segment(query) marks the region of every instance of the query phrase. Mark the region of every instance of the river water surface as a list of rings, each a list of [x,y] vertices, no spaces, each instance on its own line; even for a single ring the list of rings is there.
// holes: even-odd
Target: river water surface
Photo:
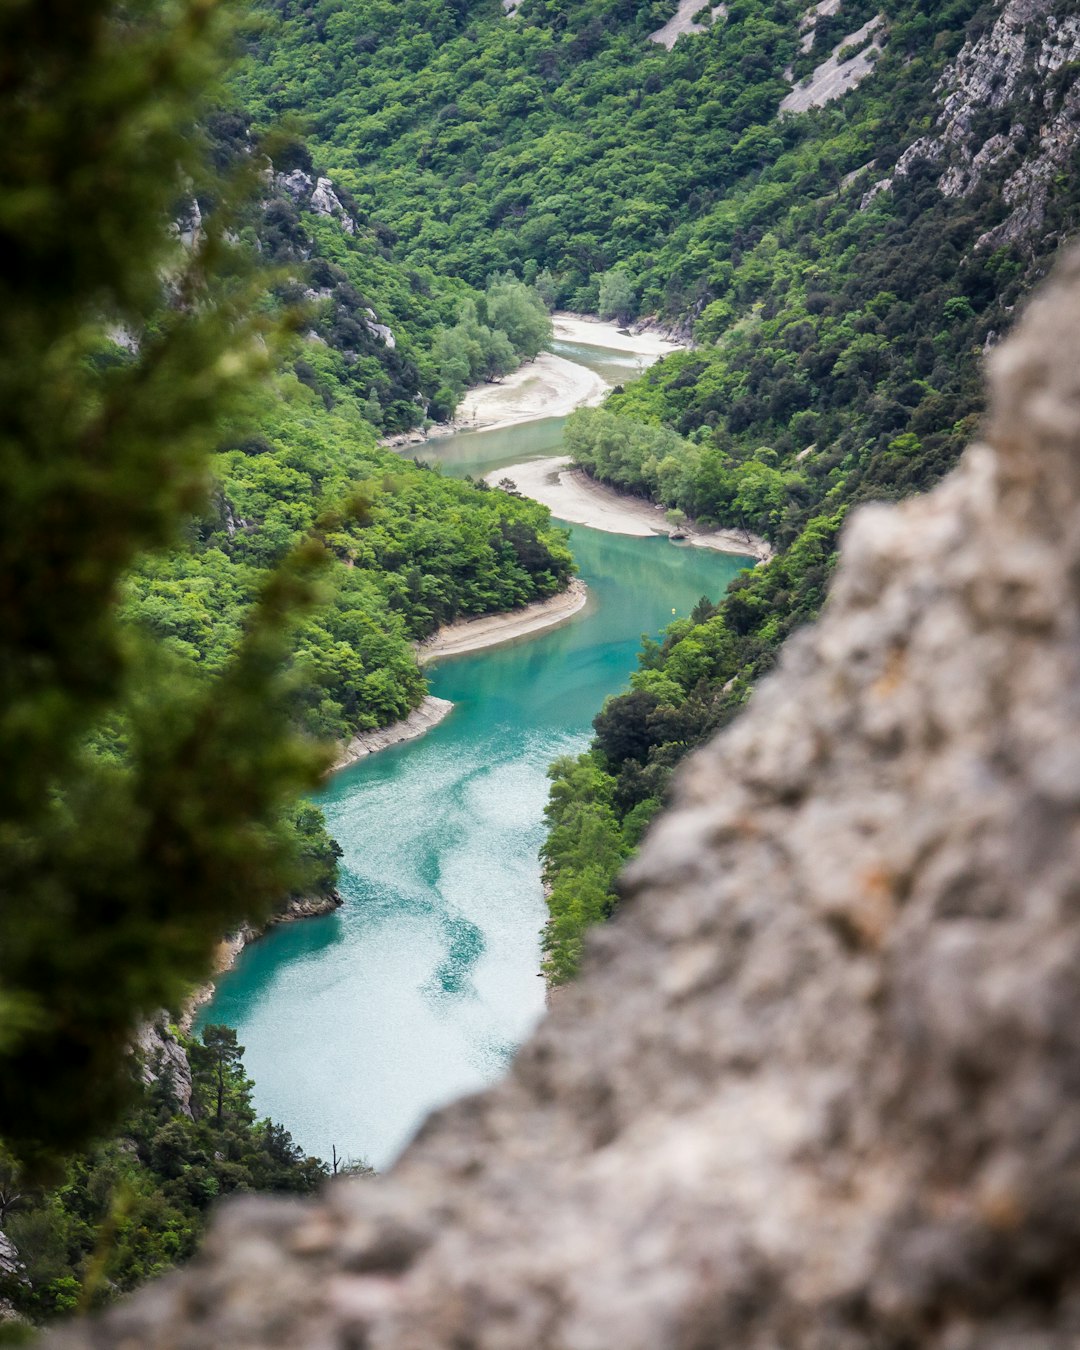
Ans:
[[[452,715],[422,739],[373,755],[335,777],[318,799],[342,848],[342,909],[329,917],[279,927],[244,952],[201,1019],[236,1027],[255,1086],[255,1109],[283,1123],[306,1151],[328,1158],[332,1149],[382,1168],[391,1162],[432,1107],[495,1079],[544,1009],[544,982],[538,975],[544,911],[538,860],[549,763],[586,746],[592,720],[608,694],[621,690],[634,667],[642,633],[657,634],[674,614],[685,615],[702,594],[717,598],[746,561],[705,549],[679,548],[660,538],[631,538],[573,526],[570,542],[591,596],[587,607],[563,627],[510,645],[442,661],[428,671],[433,693],[456,703]],[[559,450],[562,423],[553,419],[494,432],[464,433],[422,446],[423,457],[442,460],[451,474],[477,473]],[[635,368],[634,357],[559,344],[555,350],[599,370],[613,383]]]

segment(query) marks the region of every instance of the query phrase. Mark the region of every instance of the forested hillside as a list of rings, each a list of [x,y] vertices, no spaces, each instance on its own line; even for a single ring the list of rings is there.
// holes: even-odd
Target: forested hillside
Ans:
[[[581,788],[562,780],[551,807],[554,830],[545,852],[554,919],[548,935],[551,973],[573,969],[582,923],[614,904],[613,875],[666,793],[671,770],[687,750],[735,713],[789,631],[815,614],[823,598],[838,529],[852,504],[928,488],[951,466],[978,423],[981,359],[1077,220],[1077,22],[1067,4],[862,2],[808,6],[798,0],[705,7],[671,49],[657,38],[677,6],[658,0],[524,0],[509,13],[493,1],[268,0],[233,89],[255,129],[289,123],[354,212],[349,248],[377,246],[385,260],[437,294],[461,294],[507,272],[531,284],[553,305],[680,324],[696,344],[569,425],[568,448],[595,477],[706,522],[741,526],[765,535],[781,550],[776,562],[705,605],[646,654],[632,694],[605,710]],[[461,388],[465,333],[444,320],[420,362],[440,416]],[[389,323],[408,322],[409,299],[388,297]],[[840,72],[830,96],[818,94],[827,73]]]
[[[544,863],[551,892],[546,971],[556,982],[575,973],[585,927],[613,911],[618,868],[636,847],[684,755],[738,712],[790,633],[823,605],[842,522],[855,504],[929,488],[952,466],[979,423],[982,360],[1080,219],[1080,20],[1066,0],[738,0],[702,7],[671,47],[659,39],[677,4],[669,0],[486,0],[250,0],[236,62],[211,106],[178,98],[216,170],[203,178],[170,110],[153,105],[128,138],[79,140],[87,119],[78,34],[50,66],[28,61],[8,105],[14,125],[32,105],[36,121],[3,150],[13,189],[0,221],[15,268],[4,308],[11,460],[30,484],[28,444],[62,465],[8,505],[8,577],[24,611],[58,616],[19,627],[8,662],[11,762],[39,767],[10,777],[11,877],[29,918],[0,948],[20,1022],[3,1052],[5,1125],[64,1150],[116,1114],[119,1055],[135,1009],[153,1010],[201,967],[216,929],[293,884],[333,887],[334,850],[315,812],[288,808],[316,772],[302,745],[392,722],[417,705],[425,691],[411,645],[453,618],[515,607],[564,587],[574,563],[543,507],[444,476],[377,446],[378,437],[448,418],[467,385],[504,374],[546,344],[550,306],[676,326],[695,343],[568,424],[568,448],[590,475],[697,519],[764,533],[778,554],[646,645],[629,690],[601,710],[589,752],[554,766]],[[205,1093],[191,1120],[153,1092],[114,1140],[72,1163],[63,1184],[23,1205],[26,1252],[40,1262],[34,1286],[2,1290],[36,1317],[62,1311],[97,1279],[123,1287],[185,1253],[212,1194],[253,1185],[303,1190],[317,1174],[273,1127],[254,1124],[240,1067],[230,1060],[231,1124]],[[155,33],[154,6],[94,3],[122,39],[91,100],[125,125],[130,31]],[[239,164],[258,180],[229,222],[226,283],[199,275],[227,175]],[[272,377],[250,388],[254,341],[283,314],[294,330]],[[49,1094],[71,1025],[79,1028],[79,1105]],[[257,259],[259,324],[245,327],[231,297]],[[60,956],[54,933],[84,911],[88,932],[107,913],[112,937],[98,950],[75,925]],[[78,174],[42,188],[42,167],[75,161],[98,174],[90,196]],[[112,1266],[95,1265],[99,1234],[113,1222],[126,1234]],[[158,239],[169,212],[190,256],[186,270]],[[132,1197],[130,1221],[101,1200],[121,1183]]]
[[[315,155],[357,204],[359,227],[379,235],[402,266],[444,268],[473,286],[509,267],[558,305],[682,322],[698,344],[571,425],[570,448],[595,476],[700,518],[762,531],[782,550],[778,561],[710,602],[647,653],[633,693],[606,710],[578,789],[563,779],[553,800],[547,874],[554,884],[551,971],[572,970],[583,919],[611,908],[613,872],[664,795],[673,764],[739,707],[787,634],[821,606],[838,529],[853,503],[925,489],[950,467],[978,423],[980,363],[1076,221],[1076,20],[1065,3],[825,5],[734,3],[667,49],[651,39],[675,4],[522,2],[509,17],[495,3],[325,3],[279,4],[237,86],[257,123],[299,114]],[[822,106],[780,115],[780,102],[830,59],[840,69],[862,62],[865,78]]]
[[[310,1195],[328,1174],[326,1164],[304,1155],[282,1127],[256,1117],[236,1035],[228,1027],[210,1026],[196,1040],[165,1028],[146,1028],[133,1070],[133,1100],[115,1137],[65,1161],[61,1176],[43,1185],[0,1146],[0,1304],[37,1322],[70,1311],[103,1306],[194,1252],[214,1201],[227,1194],[255,1191]]]
[[[895,498],[930,487],[950,468],[978,428],[982,357],[1011,324],[1013,313],[1080,220],[1080,173],[1075,78],[1080,50],[1080,25],[1065,5],[1005,5],[922,13],[917,6],[897,6],[887,49],[876,76],[837,106],[798,119],[803,143],[778,157],[715,215],[729,218],[697,280],[711,276],[695,329],[697,349],[669,358],[598,411],[575,414],[567,444],[581,465],[600,479],[699,517],[762,531],[782,550],[775,562],[734,582],[727,597],[704,597],[694,615],[671,626],[661,645],[647,644],[630,693],[611,701],[597,720],[593,750],[578,763],[556,765],[544,856],[553,918],[547,936],[549,973],[558,980],[576,969],[583,927],[609,913],[615,902],[614,875],[666,794],[672,771],[686,753],[736,714],[792,629],[814,617],[824,598],[839,527],[859,501]],[[845,179],[838,172],[853,165],[840,148],[857,146],[864,165]],[[770,195],[769,179],[786,171],[787,193]],[[787,118],[775,127],[781,137],[793,134]]]
[[[210,675],[219,670],[233,650],[254,597],[272,569],[317,524],[335,562],[326,579],[327,602],[301,624],[293,641],[297,721],[315,736],[338,740],[401,718],[419,703],[426,687],[412,645],[458,617],[509,609],[549,596],[567,583],[573,563],[562,532],[551,528],[548,511],[534,503],[459,482],[375,446],[371,427],[346,399],[329,411],[318,396],[295,380],[284,379],[258,412],[257,431],[227,437],[212,466],[216,482],[210,510],[190,522],[188,549],[144,561],[127,580],[126,617],[163,640],[166,647]]]

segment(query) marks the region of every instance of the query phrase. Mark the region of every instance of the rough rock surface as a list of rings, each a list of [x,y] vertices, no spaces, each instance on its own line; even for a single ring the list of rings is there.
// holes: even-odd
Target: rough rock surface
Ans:
[[[272,180],[275,188],[288,196],[302,209],[309,210],[315,214],[335,218],[346,233],[355,234],[356,225],[336,194],[331,179],[324,177],[315,178],[298,168],[287,172],[275,173]]]
[[[649,35],[649,40],[669,50],[673,49],[680,36],[707,32],[711,24],[725,20],[728,13],[727,5],[723,3],[711,7],[708,24],[703,24],[695,21],[694,15],[705,7],[705,0],[679,0],[676,14],[660,28]]]
[[[165,1013],[157,1019],[143,1024],[136,1035],[135,1046],[141,1057],[141,1080],[148,1085],[164,1077],[170,1081],[180,1111],[190,1118],[192,1114],[191,1103],[193,1088],[191,1068],[185,1052],[177,1040],[167,1029]]]
[[[24,1267],[14,1243],[4,1233],[0,1231],[0,1277],[17,1280],[23,1283],[27,1282]]]
[[[917,161],[927,159],[944,165],[937,183],[944,196],[969,196],[997,165],[1018,152],[1029,132],[1034,132],[1035,148],[1009,175],[1002,196],[1013,211],[1006,220],[979,240],[980,246],[996,247],[1033,233],[1042,225],[1053,179],[1065,166],[1080,136],[1080,96],[1071,82],[1056,92],[1050,77],[1080,57],[1080,14],[1061,14],[1059,0],[1005,0],[990,31],[963,46],[955,61],[947,67],[937,89],[943,103],[934,130],[908,147],[889,176],[876,183],[862,199],[864,209],[898,177],[905,177]],[[986,113],[1011,109],[1016,113],[1009,128],[984,139],[981,124]]]
[[[815,69],[806,81],[796,86],[781,102],[780,111],[784,113],[798,113],[822,107],[857,87],[873,71],[877,52],[876,46],[868,46],[845,61],[840,59],[845,49],[867,43],[873,36],[880,43],[884,36],[884,16],[879,14],[835,46],[830,56]],[[803,51],[810,51],[815,36],[812,31],[803,38]]]
[[[743,717],[687,765],[674,808],[661,819],[627,878],[628,900],[616,920],[595,935],[584,978],[565,991],[502,1085],[433,1116],[389,1178],[335,1186],[311,1205],[252,1200],[226,1206],[199,1259],[101,1320],[53,1334],[50,1347],[210,1350],[284,1346],[318,1350],[778,1350],[1073,1350],[1080,1339],[1080,575],[1080,258],[1074,257],[1011,340],[993,353],[993,411],[987,437],[940,488],[921,500],[863,509],[851,524],[823,620],[791,643]]]

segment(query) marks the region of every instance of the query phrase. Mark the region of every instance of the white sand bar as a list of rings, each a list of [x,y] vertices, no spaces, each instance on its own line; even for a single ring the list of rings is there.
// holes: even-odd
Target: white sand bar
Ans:
[[[549,352],[542,352],[534,361],[528,362],[500,381],[474,387],[465,394],[455,418],[456,429],[497,429],[543,418],[565,416],[578,407],[599,405],[609,388],[601,376],[581,365]]]
[[[485,479],[492,487],[509,478],[519,492],[547,506],[558,519],[607,532],[639,537],[668,534],[670,529],[662,507],[592,480],[582,470],[573,468],[570,457],[563,456],[534,460],[494,471]],[[747,531],[728,529],[708,530],[689,526],[685,543],[767,561],[774,555],[769,543]]]
[[[590,316],[557,311],[552,317],[554,337],[559,340],[657,359],[662,356],[687,348],[685,343],[653,330],[646,329],[640,332],[633,332],[614,323]]]
[[[587,588],[580,579],[573,578],[566,590],[546,600],[535,602],[520,609],[463,620],[441,627],[431,638],[419,645],[417,655],[421,665],[443,657],[460,655],[509,642],[560,625],[584,608],[588,598]]]

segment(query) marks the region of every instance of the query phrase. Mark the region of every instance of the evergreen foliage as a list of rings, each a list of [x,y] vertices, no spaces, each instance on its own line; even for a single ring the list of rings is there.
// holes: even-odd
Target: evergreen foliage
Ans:
[[[283,1127],[256,1118],[251,1102],[252,1083],[245,1073],[235,1031],[208,1025],[200,1040],[179,1037],[194,1072],[190,1114],[180,1109],[175,1082],[165,1065],[146,1066],[155,1074],[149,1085],[133,1084],[134,1097],[115,1136],[65,1160],[60,1176],[46,1185],[36,1184],[10,1155],[0,1149],[0,1223],[18,1250],[22,1271],[0,1281],[0,1298],[35,1323],[69,1312],[102,1306],[189,1256],[195,1250],[213,1204],[224,1195],[252,1191],[309,1194],[327,1177],[327,1165],[303,1154]]]
[[[225,38],[220,7],[189,0],[162,7],[143,0],[49,0],[0,12],[0,115],[7,131],[0,149],[0,241],[7,264],[0,285],[0,551],[0,749],[6,769],[0,794],[0,1134],[24,1159],[75,1146],[112,1117],[126,1095],[125,1050],[136,1019],[158,1007],[175,1005],[205,971],[218,935],[259,907],[308,884],[288,814],[298,791],[314,783],[326,757],[290,733],[290,691],[282,672],[292,613],[310,601],[328,550],[316,536],[297,544],[254,590],[233,650],[211,683],[174,651],[121,623],[121,580],[139,555],[175,544],[181,522],[204,498],[208,460],[222,419],[267,366],[270,329],[252,316],[258,291],[226,237],[229,189],[205,169],[194,124]],[[184,175],[217,193],[222,209],[189,252],[168,228],[169,210],[186,189]],[[109,340],[119,334],[134,351],[119,356]]]

